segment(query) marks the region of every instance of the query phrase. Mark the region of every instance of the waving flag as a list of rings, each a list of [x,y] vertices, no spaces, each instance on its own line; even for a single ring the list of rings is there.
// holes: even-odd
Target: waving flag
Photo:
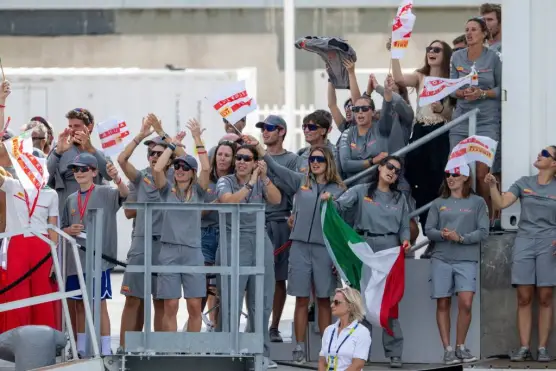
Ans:
[[[104,154],[107,156],[115,156],[122,152],[127,144],[132,141],[126,122],[122,120],[114,119],[111,119],[97,124],[97,129]]]
[[[476,161],[486,164],[489,168],[493,164],[498,142],[491,139],[491,138],[483,136],[473,135],[459,142],[451,152],[445,170],[449,171],[456,168],[461,167]]]
[[[419,106],[423,107],[432,103],[439,101],[453,93],[460,88],[466,85],[474,86],[478,84],[478,75],[474,68],[469,75],[456,79],[449,79],[437,77],[427,76],[424,78],[423,89],[419,96]]]
[[[234,124],[241,120],[241,119],[257,109],[257,105],[254,99],[249,96],[245,86],[245,81],[240,81],[229,85],[217,93],[210,97],[206,98],[213,107],[220,115],[222,118],[226,119],[229,123]]]
[[[406,51],[412,32],[416,18],[412,12],[413,4],[413,0],[403,0],[397,11],[396,16],[394,19],[392,29],[391,58],[394,59],[401,59]]]
[[[338,272],[346,284],[360,291],[363,297],[366,308],[366,318],[371,324],[383,327],[389,334],[394,335],[388,325],[388,318],[398,318],[398,305],[404,294],[404,283],[405,258],[401,245],[375,253],[362,237],[346,224],[336,210],[332,201],[324,202],[321,212],[321,220],[325,244]]]

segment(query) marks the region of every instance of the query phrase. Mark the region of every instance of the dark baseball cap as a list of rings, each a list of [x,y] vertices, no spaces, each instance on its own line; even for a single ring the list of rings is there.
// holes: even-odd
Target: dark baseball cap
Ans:
[[[198,164],[196,159],[192,156],[186,154],[186,155],[178,157],[173,160],[173,164],[180,162],[184,162],[186,164],[191,168],[196,171],[198,168]]]
[[[52,126],[44,117],[40,116],[35,116],[31,118],[30,121],[36,121],[41,123],[45,125],[51,132],[52,130]]]
[[[83,166],[87,166],[91,168],[96,169],[98,168],[98,162],[96,158],[92,154],[88,153],[81,153],[75,157],[73,161],[69,164],[67,168],[70,169],[74,167]]]
[[[268,115],[270,116],[266,117],[264,121],[258,122],[255,126],[258,128],[262,128],[266,125],[268,125],[277,126],[282,128],[287,129],[287,125],[284,119],[279,116],[275,115]]]
[[[144,145],[148,145],[146,146],[153,145],[160,145],[165,147],[169,144],[163,140],[160,136],[157,136],[153,138],[145,141],[144,140]]]

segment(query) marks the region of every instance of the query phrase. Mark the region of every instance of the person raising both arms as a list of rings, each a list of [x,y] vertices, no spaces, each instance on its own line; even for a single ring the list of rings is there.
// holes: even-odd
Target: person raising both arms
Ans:
[[[494,207],[501,209],[508,208],[519,199],[521,208],[520,218],[512,252],[511,284],[517,289],[517,324],[521,347],[511,355],[511,361],[523,361],[531,359],[530,345],[532,322],[532,304],[535,291],[538,298],[538,353],[537,360],[541,362],[549,362],[551,358],[547,350],[547,344],[552,328],[553,310],[553,292],[556,285],[556,258],[555,254],[556,240],[556,145],[551,145],[541,150],[533,165],[540,172],[536,175],[520,177],[503,195],[498,189],[496,178],[491,174],[486,174],[485,183],[490,187],[490,194]]]

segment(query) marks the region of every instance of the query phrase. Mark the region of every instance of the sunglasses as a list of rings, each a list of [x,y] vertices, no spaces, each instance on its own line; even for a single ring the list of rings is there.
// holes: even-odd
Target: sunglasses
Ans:
[[[457,48],[453,48],[452,52],[455,52],[459,50],[466,49],[463,47],[459,47]]]
[[[309,163],[315,163],[313,162],[320,163],[325,163],[326,161],[325,157],[323,156],[309,156]]]
[[[445,176],[447,180],[450,177],[456,178],[460,177],[461,174],[451,173],[445,173]]]
[[[91,170],[91,168],[87,166],[73,166],[71,169],[73,173],[85,173]]]
[[[248,155],[245,155],[239,154],[235,156],[236,161],[240,161],[249,162],[253,161],[253,157]]]
[[[174,164],[174,169],[177,170],[182,169],[183,171],[187,171],[191,170],[191,167],[185,163],[181,162],[179,162]]]
[[[429,53],[438,53],[442,52],[442,48],[438,47],[434,47],[428,46],[430,47],[426,47],[426,52]]]
[[[333,302],[332,302],[334,306],[338,306],[346,302],[338,300],[333,300]]]
[[[401,169],[392,164],[393,163],[387,162],[385,165],[386,168],[391,171],[393,170],[397,176],[401,174]]]
[[[351,112],[357,113],[361,111],[362,112],[367,112],[371,111],[372,107],[370,106],[352,106],[351,110],[353,111]]]
[[[302,127],[303,131],[307,131],[305,130],[311,131],[315,131],[319,129],[320,127],[320,126],[313,124],[303,124]]]
[[[556,157],[551,154],[548,150],[544,149],[540,153],[542,157],[546,158],[550,158],[554,160],[556,160]]]
[[[268,132],[272,132],[280,128],[278,127],[280,126],[268,124],[265,124],[261,129],[262,132],[266,131]]]
[[[149,150],[148,152],[148,156],[151,157],[160,157],[163,153],[164,152],[160,151]]]

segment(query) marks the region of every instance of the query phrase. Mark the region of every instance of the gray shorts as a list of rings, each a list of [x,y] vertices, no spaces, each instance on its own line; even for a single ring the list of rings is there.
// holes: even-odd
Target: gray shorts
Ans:
[[[133,273],[125,271],[120,292],[122,295],[144,299],[144,273]],[[127,256],[127,265],[144,265],[145,261],[144,256],[144,237],[140,236],[137,236],[132,238],[130,249]],[[158,259],[162,246],[162,245],[158,236],[152,240],[152,265],[158,265]],[[156,300],[157,286],[157,276],[153,275],[151,282],[151,288],[153,296]]]
[[[159,273],[157,285],[157,299],[177,299],[181,298],[182,288],[183,286],[183,298],[201,298],[206,296],[206,278],[204,274]],[[159,257],[159,264],[165,266],[204,266],[204,258],[201,248],[194,248],[187,246],[162,243],[162,248]]]
[[[311,285],[313,282],[315,289],[316,298],[328,298],[333,295],[336,285],[336,278],[333,273],[333,263],[325,246],[301,242],[297,241],[293,241],[290,250],[290,255],[288,275],[288,282],[287,293],[292,296],[299,297],[310,297],[311,293]]]
[[[273,245],[275,251],[285,244],[289,240],[290,232],[291,232],[286,219],[282,221],[269,221],[266,223],[267,233]],[[289,249],[286,249],[274,257],[275,281],[285,281],[288,277],[288,271]]]
[[[477,262],[467,261],[458,261],[448,262],[435,258],[431,258],[431,276],[430,280],[431,286],[431,298],[435,299],[451,297],[456,293],[461,292],[476,292]]]
[[[552,244],[555,238],[534,238],[516,237],[512,253],[512,271],[511,275],[512,285],[535,285],[538,287],[549,287],[556,286],[556,256],[552,255],[555,250]]]

